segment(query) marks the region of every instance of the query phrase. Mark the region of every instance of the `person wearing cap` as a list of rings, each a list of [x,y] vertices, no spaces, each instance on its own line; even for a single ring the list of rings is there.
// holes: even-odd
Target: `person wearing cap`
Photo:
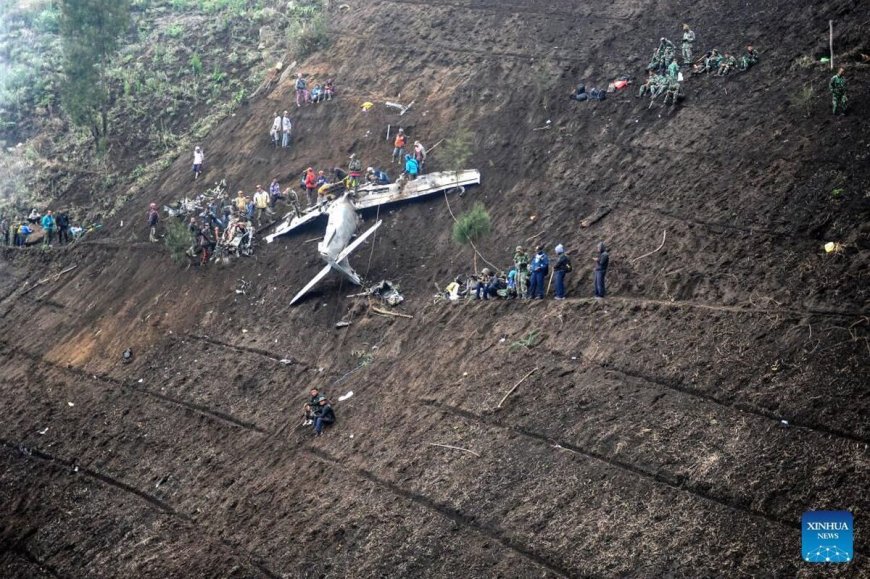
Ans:
[[[530,260],[528,255],[522,246],[517,246],[514,256],[514,263],[517,274],[516,277],[518,298],[527,299],[529,296],[528,290],[529,278],[529,266]]]
[[[321,400],[325,400],[326,396],[320,393],[318,388],[311,388],[308,401],[303,405],[303,425],[306,426],[313,424],[314,419]]]
[[[419,173],[420,167],[418,161],[410,154],[405,154],[405,172],[408,176],[410,180],[415,180]]]
[[[263,225],[262,218],[264,212],[268,215],[273,214],[269,206],[269,194],[258,184],[255,192],[253,196],[253,200],[257,211],[257,224],[259,228]]]
[[[195,180],[198,178],[202,171],[202,167],[204,159],[204,154],[202,149],[199,145],[194,148],[193,171]]]
[[[692,47],[695,40],[695,33],[690,28],[688,24],[683,23],[682,43],[681,47],[682,51],[683,65],[689,67],[692,63]]]
[[[335,421],[335,414],[328,400],[324,397],[319,402],[318,406],[315,410],[314,427],[315,436],[321,436],[325,427],[334,423]]]
[[[157,227],[159,223],[159,213],[157,208],[157,204],[152,202],[149,207],[149,213],[148,211],[147,221],[150,229],[149,238],[150,242],[157,242],[158,240],[156,234]]]
[[[557,255],[557,259],[554,268],[555,296],[555,300],[564,300],[566,296],[564,281],[565,275],[572,270],[570,260],[566,253],[563,244],[558,244],[555,249]]]
[[[270,135],[272,143],[274,147],[278,147],[281,142],[282,129],[283,119],[282,115],[276,111],[274,120],[270,130]]]
[[[272,179],[269,189],[270,207],[274,208],[278,200],[286,200],[286,197],[282,193],[280,185],[278,181],[278,177],[277,176]]]
[[[282,117],[281,121],[282,141],[282,148],[288,148],[290,145],[291,134],[292,124],[287,110],[285,110]]]
[[[531,278],[529,291],[531,299],[543,299],[546,289],[545,280],[549,272],[549,258],[544,249],[544,245],[540,245],[537,249],[536,253],[531,263]]]
[[[597,243],[597,255],[593,258],[596,262],[594,270],[594,294],[596,298],[604,298],[606,294],[605,279],[606,274],[609,263],[609,255],[604,242]]]
[[[405,153],[406,137],[402,128],[399,128],[394,142],[394,146],[392,154],[392,163],[402,163]]]

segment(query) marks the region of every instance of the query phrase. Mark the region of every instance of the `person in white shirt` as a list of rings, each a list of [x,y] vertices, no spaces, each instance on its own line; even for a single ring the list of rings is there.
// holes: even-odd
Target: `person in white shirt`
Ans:
[[[204,154],[202,149],[200,146],[196,146],[194,151],[193,170],[194,176],[197,180],[202,171],[202,167],[204,159]]]
[[[289,116],[288,111],[285,110],[282,119],[282,148],[288,148],[290,144],[290,140],[292,124]]]
[[[271,139],[274,146],[276,147],[280,144],[281,140],[282,126],[282,116],[276,112],[270,132]]]

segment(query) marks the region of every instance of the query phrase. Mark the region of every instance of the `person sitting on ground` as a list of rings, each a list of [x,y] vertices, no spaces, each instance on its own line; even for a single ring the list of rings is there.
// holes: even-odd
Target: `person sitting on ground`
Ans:
[[[285,200],[286,202],[286,197],[282,193],[280,185],[277,177],[274,177],[269,187],[270,205],[271,208],[274,208],[278,200]]]
[[[326,399],[326,396],[319,392],[318,388],[312,388],[309,393],[309,398],[303,407],[303,425],[305,426],[313,424],[316,412],[320,405],[320,401]]]
[[[27,220],[30,224],[35,224],[39,223],[41,219],[41,215],[36,208],[32,208]]]
[[[586,92],[585,83],[579,83],[576,88],[574,92],[571,94],[570,98],[577,101],[584,101],[588,100],[588,95]]]
[[[740,70],[743,71],[747,70],[752,66],[758,63],[760,59],[759,53],[750,45],[746,47],[747,52],[741,57],[740,64]]]
[[[515,298],[518,296],[517,289],[517,271],[515,267],[512,267],[508,273],[506,280],[507,290],[507,296],[510,298]]]
[[[410,154],[405,154],[405,172],[408,176],[410,180],[416,179],[419,173],[419,165],[417,160]]]
[[[489,300],[490,297],[496,297],[499,283],[498,276],[490,271],[488,268],[484,268],[481,272],[481,278],[479,279],[476,291],[476,298],[478,299]]]
[[[311,90],[309,94],[309,98],[310,102],[316,104],[322,101],[323,95],[323,90],[321,84],[315,84]]]
[[[324,85],[323,90],[323,95],[325,100],[330,101],[335,95],[334,79],[328,79]]]
[[[724,56],[720,61],[719,67],[716,73],[719,76],[724,76],[735,70],[737,66],[737,59],[727,51]]]
[[[325,427],[334,423],[335,421],[335,414],[328,400],[325,397],[319,401],[318,407],[315,411],[314,426],[315,436],[321,436]]]

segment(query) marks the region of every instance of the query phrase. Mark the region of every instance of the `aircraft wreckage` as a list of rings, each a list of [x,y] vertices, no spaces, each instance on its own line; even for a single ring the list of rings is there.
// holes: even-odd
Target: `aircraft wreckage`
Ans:
[[[327,265],[304,287],[292,299],[291,306],[298,301],[333,269],[356,285],[361,285],[361,279],[348,262],[348,256],[368,238],[383,222],[379,221],[352,241],[360,221],[357,211],[391,203],[400,202],[427,196],[442,192],[463,192],[466,186],[480,184],[480,172],[475,170],[437,172],[423,175],[414,180],[383,185],[365,184],[333,200],[321,203],[298,213],[289,214],[282,223],[277,225],[275,232],[265,237],[269,244],[277,237],[284,235],[325,215],[329,216],[324,236],[317,246],[318,252]]]

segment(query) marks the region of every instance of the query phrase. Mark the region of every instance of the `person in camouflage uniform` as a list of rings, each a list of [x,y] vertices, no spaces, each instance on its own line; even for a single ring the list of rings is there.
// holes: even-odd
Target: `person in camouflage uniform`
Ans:
[[[737,60],[734,56],[727,52],[726,52],[724,56],[720,61],[718,70],[716,74],[719,76],[724,76],[735,70],[737,66]]]
[[[666,86],[663,101],[663,105],[667,105],[670,98],[671,104],[675,105],[678,98],[682,96],[681,89],[681,83],[675,79],[668,79],[668,83]]]
[[[528,298],[529,268],[529,256],[524,250],[522,246],[517,246],[514,258],[514,262],[516,270],[516,282],[517,294],[520,298],[524,299]]]
[[[681,44],[682,52],[683,64],[689,66],[692,62],[692,46],[695,41],[695,33],[690,28],[688,24],[683,24],[682,46]]]
[[[750,45],[747,48],[747,52],[741,57],[740,64],[740,71],[746,71],[752,66],[758,63],[760,59],[758,52]]]
[[[835,115],[839,112],[841,114],[845,114],[847,102],[846,90],[847,88],[847,83],[844,77],[845,69],[840,67],[837,74],[833,76],[829,82],[829,89],[832,95],[833,114]]]
[[[679,66],[675,58],[668,66],[667,72],[669,78],[674,79],[678,79],[679,70]]]

